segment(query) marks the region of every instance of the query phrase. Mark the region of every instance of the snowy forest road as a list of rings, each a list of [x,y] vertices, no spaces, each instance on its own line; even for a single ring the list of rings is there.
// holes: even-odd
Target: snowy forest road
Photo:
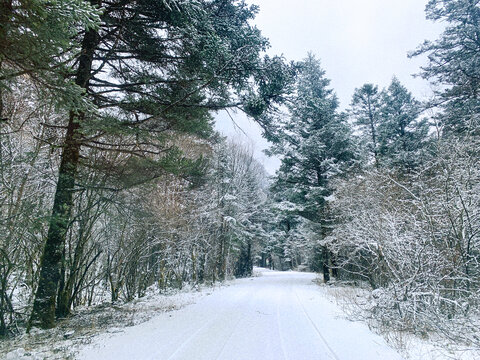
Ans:
[[[174,312],[163,313],[145,323],[125,329],[124,333],[103,335],[93,344],[83,349],[77,357],[81,359],[96,360],[121,359],[190,360],[301,360],[376,360],[401,360],[400,356],[380,337],[371,333],[365,325],[342,319],[341,312],[336,305],[327,300],[319,287],[311,281],[315,279],[314,273],[263,271],[260,277],[238,280],[231,285],[217,290],[202,298],[196,303]]]

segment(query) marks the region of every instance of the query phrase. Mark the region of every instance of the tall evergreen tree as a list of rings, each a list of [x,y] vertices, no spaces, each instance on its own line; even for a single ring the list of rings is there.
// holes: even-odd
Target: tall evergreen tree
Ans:
[[[378,129],[380,141],[379,153],[385,162],[395,166],[399,165],[405,168],[410,168],[418,164],[420,152],[425,145],[428,135],[429,128],[426,119],[419,120],[421,109],[420,104],[395,76],[390,85],[383,94],[381,115],[382,119]]]
[[[373,156],[376,165],[378,166],[379,160],[379,139],[378,128],[381,117],[381,111],[382,93],[378,91],[378,86],[371,84],[366,84],[359,88],[355,89],[351,104],[351,113],[355,120],[356,125],[361,127],[369,151]]]
[[[480,0],[430,0],[426,7],[427,18],[434,21],[442,21],[447,23],[445,30],[437,41],[426,41],[415,51],[409,56],[416,56],[427,53],[429,61],[428,65],[422,68],[421,76],[438,86],[437,97],[432,105],[441,107],[445,110],[439,121],[446,131],[452,133],[480,132],[480,121],[478,115],[480,111]]]
[[[283,124],[279,142],[270,148],[270,153],[283,156],[281,165],[276,177],[274,186],[287,192],[284,197],[299,207],[299,213],[306,218],[315,221],[319,219],[319,211],[324,203],[324,198],[329,195],[328,181],[330,177],[340,174],[349,164],[353,156],[351,149],[351,133],[344,116],[338,113],[338,100],[332,90],[328,88],[330,81],[325,78],[325,72],[321,69],[319,61],[312,55],[299,64],[300,69],[296,86],[296,91],[288,106],[291,115]]]
[[[290,219],[286,219],[288,229],[294,221],[291,216],[299,216],[320,227],[318,231],[323,235],[327,231],[328,217],[326,210],[326,198],[333,193],[328,181],[333,177],[342,174],[351,164],[353,157],[351,132],[345,117],[337,112],[338,106],[338,99],[329,87],[329,80],[325,78],[325,72],[320,68],[320,63],[313,55],[309,55],[306,59],[299,64],[299,72],[295,93],[288,105],[290,116],[283,124],[279,142],[271,148],[270,153],[282,155],[282,163],[276,174],[272,188],[277,200],[285,204],[284,208],[290,215]]]

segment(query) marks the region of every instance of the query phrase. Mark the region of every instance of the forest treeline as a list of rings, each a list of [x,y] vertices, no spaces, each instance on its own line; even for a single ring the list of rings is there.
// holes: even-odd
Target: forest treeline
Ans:
[[[373,84],[359,84],[347,111],[342,111],[319,60],[312,53],[299,63],[264,55],[269,43],[251,23],[258,9],[236,0],[89,1],[29,2],[2,0],[0,7],[0,335],[11,335],[32,327],[48,328],[80,306],[90,306],[105,301],[128,301],[142,296],[152,284],[162,290],[250,275],[254,264],[283,270],[307,268],[322,273],[326,283],[337,279],[372,289],[372,301],[367,310],[389,328],[425,333],[435,331],[478,346],[480,212],[479,115],[480,1],[464,0],[431,0],[426,7],[427,18],[448,24],[440,38],[420,45],[410,56],[428,55],[428,64],[419,72],[436,90],[432,99],[416,99],[395,76],[384,90]],[[280,169],[269,178],[249,147],[223,138],[213,130],[214,113],[229,109],[245,113],[259,123],[271,145],[267,152],[281,159]]]

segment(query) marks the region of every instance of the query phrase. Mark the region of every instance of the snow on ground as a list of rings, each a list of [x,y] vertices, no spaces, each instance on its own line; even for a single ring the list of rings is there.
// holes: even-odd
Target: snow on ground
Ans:
[[[179,309],[194,302],[213,291],[215,288],[208,287],[193,290],[189,288],[181,290],[172,290],[167,294],[159,294],[159,290],[151,287],[146,296],[125,304],[112,305],[111,303],[76,310],[72,316],[59,322],[56,328],[49,330],[43,330],[33,329],[30,334],[23,334],[12,339],[0,341],[0,359],[13,360],[57,360],[74,359],[78,349],[96,339],[99,334],[113,334],[121,332],[126,328],[137,325],[163,313]]]
[[[382,338],[372,333],[366,325],[344,319],[338,306],[331,302],[314,282],[317,275],[310,273],[263,271],[260,277],[238,280],[231,286],[223,288],[178,311],[161,314],[145,323],[127,328],[121,333],[101,335],[91,344],[81,348],[77,358],[88,360],[129,359],[181,360],[220,360],[252,359],[270,360],[321,359],[346,360],[377,359],[400,360],[401,356],[388,346]]]
[[[383,325],[376,318],[372,318],[372,314],[367,310],[372,301],[371,296],[371,290],[364,289],[360,287],[348,286],[344,284],[338,284],[331,286],[322,286],[321,290],[323,294],[341,308],[345,317],[349,319],[367,323],[369,327],[379,333],[396,349],[407,359],[412,360],[476,360],[480,359],[480,350],[468,346],[449,339],[439,334],[425,334],[421,336],[407,332],[402,332],[394,331]]]
[[[200,291],[187,289],[168,295],[159,295],[154,288],[148,296],[126,304],[113,306],[108,304],[77,311],[73,317],[60,322],[56,329],[25,334],[14,339],[0,342],[0,359],[16,360],[71,359],[106,360],[110,359],[201,360],[234,360],[238,359],[261,360],[329,359],[338,360],[401,360],[401,356],[389,346],[383,338],[372,333],[365,323],[346,320],[359,308],[344,306],[355,301],[368,301],[361,289],[343,286],[318,286],[315,274],[295,272],[280,272],[256,269],[257,277],[232,281],[216,288],[204,288]],[[405,359],[418,360],[441,360],[448,359],[467,360],[480,359],[477,352],[453,347],[443,341],[423,340],[413,335],[384,333],[394,345],[402,348]]]

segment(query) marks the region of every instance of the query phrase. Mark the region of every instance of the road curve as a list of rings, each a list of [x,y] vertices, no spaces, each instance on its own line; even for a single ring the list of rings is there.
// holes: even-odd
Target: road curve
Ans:
[[[340,310],[325,298],[320,288],[312,282],[316,277],[312,273],[263,271],[260,277],[239,280],[202,298],[196,303],[177,311],[161,314],[145,323],[125,329],[124,333],[100,336],[96,342],[82,349],[78,355],[78,359],[93,360],[148,360],[295,360],[401,360],[400,356],[385,344],[385,340],[370,332],[365,325],[348,321],[339,317]]]

